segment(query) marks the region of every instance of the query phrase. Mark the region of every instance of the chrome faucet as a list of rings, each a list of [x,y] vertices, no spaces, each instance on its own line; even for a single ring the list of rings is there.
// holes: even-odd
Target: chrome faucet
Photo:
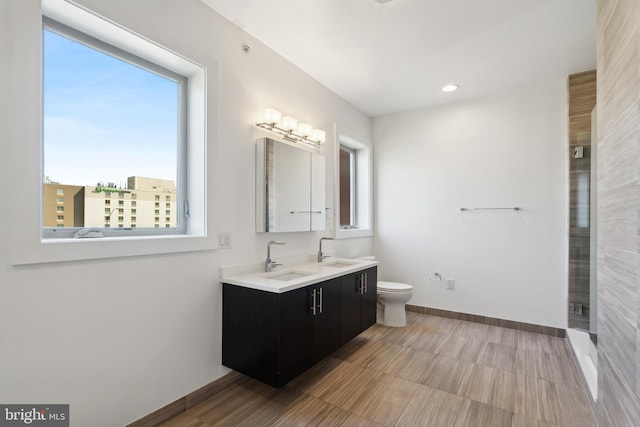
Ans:
[[[327,237],[322,237],[319,242],[319,249],[317,257],[318,262],[321,263],[326,258],[330,256],[327,256],[323,255],[322,248],[322,244],[323,240],[334,240],[333,238]]]
[[[267,247],[267,257],[265,263],[265,271],[268,272],[272,271],[272,269],[278,266],[281,266],[282,264],[271,260],[270,252],[270,248],[272,244],[283,245],[287,244],[283,241],[269,241]]]

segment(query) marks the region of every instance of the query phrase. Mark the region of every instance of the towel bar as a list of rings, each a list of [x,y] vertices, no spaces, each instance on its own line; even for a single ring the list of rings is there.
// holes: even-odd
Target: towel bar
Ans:
[[[512,210],[517,211],[521,209],[520,207],[495,207],[475,208],[466,208],[462,207],[461,209],[460,207],[460,211],[464,211],[481,210]]]

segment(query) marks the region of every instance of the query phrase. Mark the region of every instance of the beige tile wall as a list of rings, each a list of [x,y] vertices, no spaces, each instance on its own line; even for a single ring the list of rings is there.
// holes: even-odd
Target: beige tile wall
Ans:
[[[640,257],[638,243],[639,235],[640,185],[640,59],[639,55],[640,5],[639,0],[598,0],[597,25],[597,56],[598,80],[597,84],[598,174],[598,359],[599,366],[597,417],[601,426],[637,426],[640,419],[640,327],[639,323],[640,305]]]

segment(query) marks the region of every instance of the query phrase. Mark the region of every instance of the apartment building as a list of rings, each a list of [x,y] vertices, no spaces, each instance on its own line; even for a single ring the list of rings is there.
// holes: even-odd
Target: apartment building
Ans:
[[[44,227],[83,227],[85,219],[84,212],[84,198],[86,193],[85,187],[81,186],[52,183],[45,183],[43,186],[43,204],[44,208],[43,215],[43,221]]]
[[[93,186],[78,186],[50,183],[44,184],[44,227],[101,227],[110,228],[163,227],[167,228],[176,226],[176,188],[174,182],[170,180],[132,176],[127,179],[127,188],[119,188],[110,183]]]

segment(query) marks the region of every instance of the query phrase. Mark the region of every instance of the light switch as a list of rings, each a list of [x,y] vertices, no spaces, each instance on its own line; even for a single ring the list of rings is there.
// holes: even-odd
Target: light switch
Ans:
[[[218,248],[221,249],[230,249],[231,247],[231,233],[218,233]]]

